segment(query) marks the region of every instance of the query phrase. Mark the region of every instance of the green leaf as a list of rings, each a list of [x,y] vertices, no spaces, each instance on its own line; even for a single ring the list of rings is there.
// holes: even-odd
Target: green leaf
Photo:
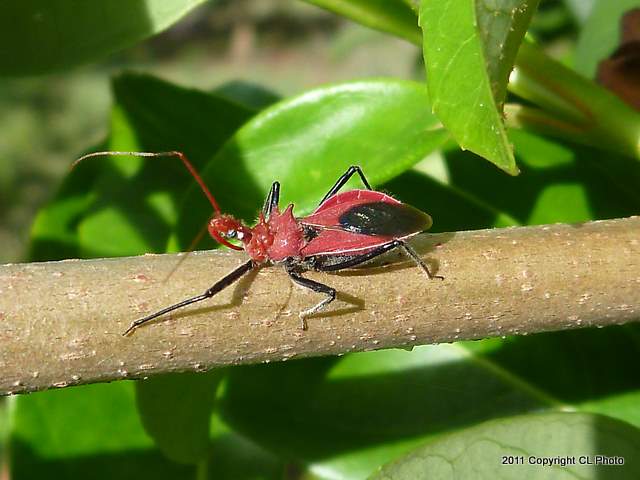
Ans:
[[[640,328],[637,324],[603,329],[587,329],[541,334],[524,337],[513,337],[502,341],[499,347],[485,348],[484,342],[466,342],[464,346],[478,356],[506,371],[523,382],[545,392],[564,403],[578,410],[605,414],[640,427],[640,412],[637,407],[640,399],[640,380],[635,373],[635,360],[640,354]],[[591,299],[587,293],[580,301],[587,302]],[[554,375],[547,374],[553,368]]]
[[[601,416],[575,413],[549,413],[496,420],[449,435],[418,449],[401,459],[383,468],[372,480],[394,480],[438,478],[489,478],[596,479],[606,478],[635,479],[640,476],[640,430],[622,422]],[[624,464],[608,465],[580,464],[587,460],[596,463],[598,456],[621,459]],[[535,464],[545,459],[560,462],[570,459],[572,463],[548,465]]]
[[[355,354],[337,359],[312,359],[277,365],[259,366],[233,370],[222,403],[222,415],[236,430],[285,457],[298,459],[321,478],[363,478],[380,465],[424,441],[485,420],[543,408],[574,408],[581,411],[603,413],[640,426],[637,404],[640,399],[640,384],[634,370],[639,344],[638,328],[617,327],[603,330],[593,329],[458,344],[416,348],[411,352],[392,350]],[[250,409],[249,403],[260,405]],[[286,431],[277,425],[287,425]]]
[[[411,7],[407,2],[400,0],[305,0],[308,2],[372,28],[398,36],[416,44],[420,43],[421,35],[417,23],[416,16]]]
[[[100,166],[92,161],[78,166],[64,180],[54,199],[38,212],[31,230],[31,237],[29,257],[32,261],[49,261],[81,257],[80,251],[77,226],[92,204],[95,197],[93,193],[94,184],[100,172]]]
[[[17,2],[3,2],[0,6],[0,75],[26,75],[44,73],[62,69],[101,58],[109,54],[132,45],[147,37],[163,30],[205,0],[179,0],[168,2],[161,0],[104,0],[99,3],[67,0],[22,0]]]
[[[14,400],[7,400],[7,398],[2,398],[0,401],[0,469],[4,469],[8,462],[7,453],[7,447],[12,419],[13,408],[8,404]]]
[[[206,373],[186,373],[162,375],[136,382],[136,403],[145,429],[168,458],[179,463],[197,463],[206,459],[210,449],[209,427],[218,385],[223,375],[222,369]]]
[[[80,248],[84,256],[117,256],[166,251],[168,239],[174,226],[180,199],[195,181],[177,157],[165,158],[105,157],[86,160],[102,164],[102,168],[94,190],[95,197],[90,210],[78,224]],[[123,75],[114,81],[115,105],[112,118],[112,130],[108,147],[112,150],[131,150],[156,152],[178,150],[184,152],[197,169],[201,169],[204,164],[255,111],[213,94],[177,87],[148,75]]]
[[[281,206],[295,200],[298,215],[310,212],[338,177],[351,165],[356,164],[362,167],[372,185],[377,185],[398,175],[442,145],[448,136],[429,109],[427,90],[421,83],[389,79],[353,82],[318,88],[278,103],[263,111],[242,127],[208,164],[202,175],[223,209],[242,218],[253,221],[273,180],[279,180],[282,185]],[[193,187],[184,201],[178,224],[179,243],[184,249],[210,217],[211,207],[198,189]]]
[[[640,0],[595,0],[590,13],[580,33],[575,53],[575,67],[577,71],[590,78],[594,77],[597,69],[598,63],[612,54],[619,44],[621,37],[621,18],[626,11],[636,8],[640,8]]]
[[[524,131],[510,130],[510,137],[515,145],[519,163],[524,174],[514,178],[507,177],[485,162],[478,162],[474,155],[452,147],[445,150],[443,155],[435,155],[420,163],[419,167],[385,184],[383,189],[394,193],[398,198],[427,212],[433,217],[434,224],[431,230],[437,232],[533,224],[563,223],[630,216],[640,208],[640,194],[636,186],[640,180],[640,165],[627,157],[610,155],[604,163],[599,152],[566,144]]]
[[[287,460],[277,456],[251,440],[241,435],[230,428],[215,413],[211,423],[212,439],[211,456],[207,467],[209,479],[248,480],[282,480],[284,472],[287,468]]]
[[[85,478],[89,471],[91,478],[102,479],[125,478],[146,478],[171,479],[192,476],[193,468],[179,465],[166,460],[153,446],[151,440],[144,432],[135,408],[133,385],[129,382],[86,386],[19,396],[15,400],[13,420],[10,435],[10,465],[13,479],[48,478]]]
[[[233,428],[286,458],[295,458],[321,478],[365,478],[377,467],[430,438],[495,416],[508,415],[555,406],[554,400],[518,382],[481,362],[476,362],[463,348],[453,345],[415,347],[413,351],[389,350],[354,354],[340,358],[320,358],[263,366],[244,367],[231,370],[221,403],[221,415]]]
[[[476,19],[488,75],[492,92],[499,111],[502,111],[509,75],[513,67],[517,53],[532,17],[537,8],[539,0],[500,0],[495,3],[475,0]]]
[[[486,158],[511,175],[518,172],[502,119],[502,110],[509,73],[513,66],[518,49],[533,13],[537,6],[537,0],[501,0],[490,4],[473,0],[426,0],[421,3],[420,22],[424,35],[423,49],[427,73],[427,81],[434,111],[464,150],[468,149]]]
[[[250,110],[257,111],[261,110],[280,100],[279,95],[259,85],[239,80],[232,80],[221,85],[211,92],[217,96],[239,104]]]
[[[568,145],[527,132],[515,129],[510,131],[510,138],[514,143],[523,174],[514,178],[506,176],[485,162],[478,162],[473,154],[455,149],[446,149],[442,162],[443,178],[438,181],[434,177],[419,180],[420,174],[414,173],[413,190],[428,189],[430,193],[421,200],[419,194],[404,199],[432,214],[434,221],[434,231],[441,231],[443,221],[448,228],[465,229],[465,224],[478,228],[498,226],[580,222],[595,219],[615,218],[633,215],[640,207],[640,194],[635,186],[640,176],[640,166],[631,159],[610,155],[604,163],[599,152]],[[447,205],[430,199],[438,195],[432,186],[434,180],[441,185],[440,190],[447,196],[454,194],[466,200],[457,210],[448,211]],[[402,193],[402,176],[390,189]],[[464,205],[469,202],[476,205],[475,209],[464,212]]]

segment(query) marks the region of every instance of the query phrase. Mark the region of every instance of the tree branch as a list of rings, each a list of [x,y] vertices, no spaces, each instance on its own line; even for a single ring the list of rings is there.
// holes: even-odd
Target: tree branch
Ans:
[[[309,319],[309,331],[301,331],[298,313],[318,301],[317,295],[293,286],[281,268],[265,268],[212,298],[144,326],[128,338],[121,335],[133,319],[201,292],[246,259],[245,255],[219,251],[201,252],[190,255],[167,282],[165,278],[178,263],[178,255],[150,255],[116,259],[82,260],[0,266],[0,393],[7,394],[178,371],[196,371],[223,366],[469,339],[625,323],[640,318],[640,217],[573,225],[559,225],[422,235],[413,244],[445,280],[430,280],[409,261],[394,254],[385,258],[393,263],[333,274],[308,273],[340,291],[338,299],[325,313]]]

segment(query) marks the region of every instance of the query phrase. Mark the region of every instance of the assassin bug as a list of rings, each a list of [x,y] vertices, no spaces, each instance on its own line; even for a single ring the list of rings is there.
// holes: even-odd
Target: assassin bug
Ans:
[[[273,182],[255,227],[249,227],[233,217],[222,213],[215,199],[194,167],[182,152],[130,152],[108,151],[88,154],[75,161],[74,166],[85,158],[107,155],[126,155],[146,157],[179,157],[212,205],[214,213],[208,224],[208,232],[219,243],[235,250],[245,250],[251,259],[221,279],[204,292],[134,321],[122,335],[127,335],[143,324],[172,311],[212,297],[255,268],[273,264],[282,264],[294,283],[325,295],[324,299],[312,307],[299,313],[303,331],[307,329],[306,317],[320,311],[336,298],[336,289],[302,276],[305,271],[337,271],[358,265],[396,248],[403,250],[430,279],[444,277],[432,274],[415,250],[404,241],[410,237],[430,228],[432,221],[430,216],[383,193],[373,190],[359,166],[352,166],[339,178],[322,199],[315,211],[306,217],[296,218],[293,214],[293,204],[289,204],[283,212],[279,207],[280,183]],[[355,173],[359,176],[365,188],[338,193]],[[242,242],[241,247],[228,240]]]

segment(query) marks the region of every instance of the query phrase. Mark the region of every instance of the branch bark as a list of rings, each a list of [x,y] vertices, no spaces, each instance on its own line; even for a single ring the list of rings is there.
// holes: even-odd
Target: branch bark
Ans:
[[[190,255],[168,281],[164,281],[178,261],[178,255],[150,255],[116,259],[82,260],[0,266],[0,395],[179,371],[198,371],[223,366],[441,342],[625,323],[640,318],[640,217],[573,225],[558,225],[422,235],[413,244],[445,280],[428,280],[418,268],[397,254],[386,257],[386,263],[334,274],[307,274],[338,289],[339,297],[325,313],[309,319],[309,331],[300,331],[298,313],[318,301],[315,295],[293,286],[281,268],[263,268],[210,300],[179,311],[140,328],[130,338],[121,335],[133,319],[199,293],[246,259],[245,255],[219,251],[199,252]]]

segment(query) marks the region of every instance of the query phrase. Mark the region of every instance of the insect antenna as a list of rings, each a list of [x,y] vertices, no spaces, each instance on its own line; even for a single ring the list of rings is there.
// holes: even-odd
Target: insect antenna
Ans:
[[[101,151],[87,154],[79,158],[72,163],[71,168],[75,168],[79,163],[89,158],[104,156],[126,156],[149,157],[178,157],[183,163],[189,172],[194,178],[209,201],[213,208],[215,213],[214,217],[220,217],[222,213],[217,202],[212,194],[195,168],[182,152],[177,151],[157,152],[116,151]],[[221,236],[216,231],[210,231],[211,235],[221,244],[235,250],[242,250],[242,248],[229,242]]]
[[[75,160],[71,166],[72,170],[81,162],[89,158],[103,156],[126,156],[149,157],[178,157],[183,163],[191,175],[192,175],[211,204],[215,212],[215,216],[221,216],[221,211],[217,202],[195,168],[182,152],[177,151],[157,152],[141,152],[119,151],[101,151],[87,154]]]

